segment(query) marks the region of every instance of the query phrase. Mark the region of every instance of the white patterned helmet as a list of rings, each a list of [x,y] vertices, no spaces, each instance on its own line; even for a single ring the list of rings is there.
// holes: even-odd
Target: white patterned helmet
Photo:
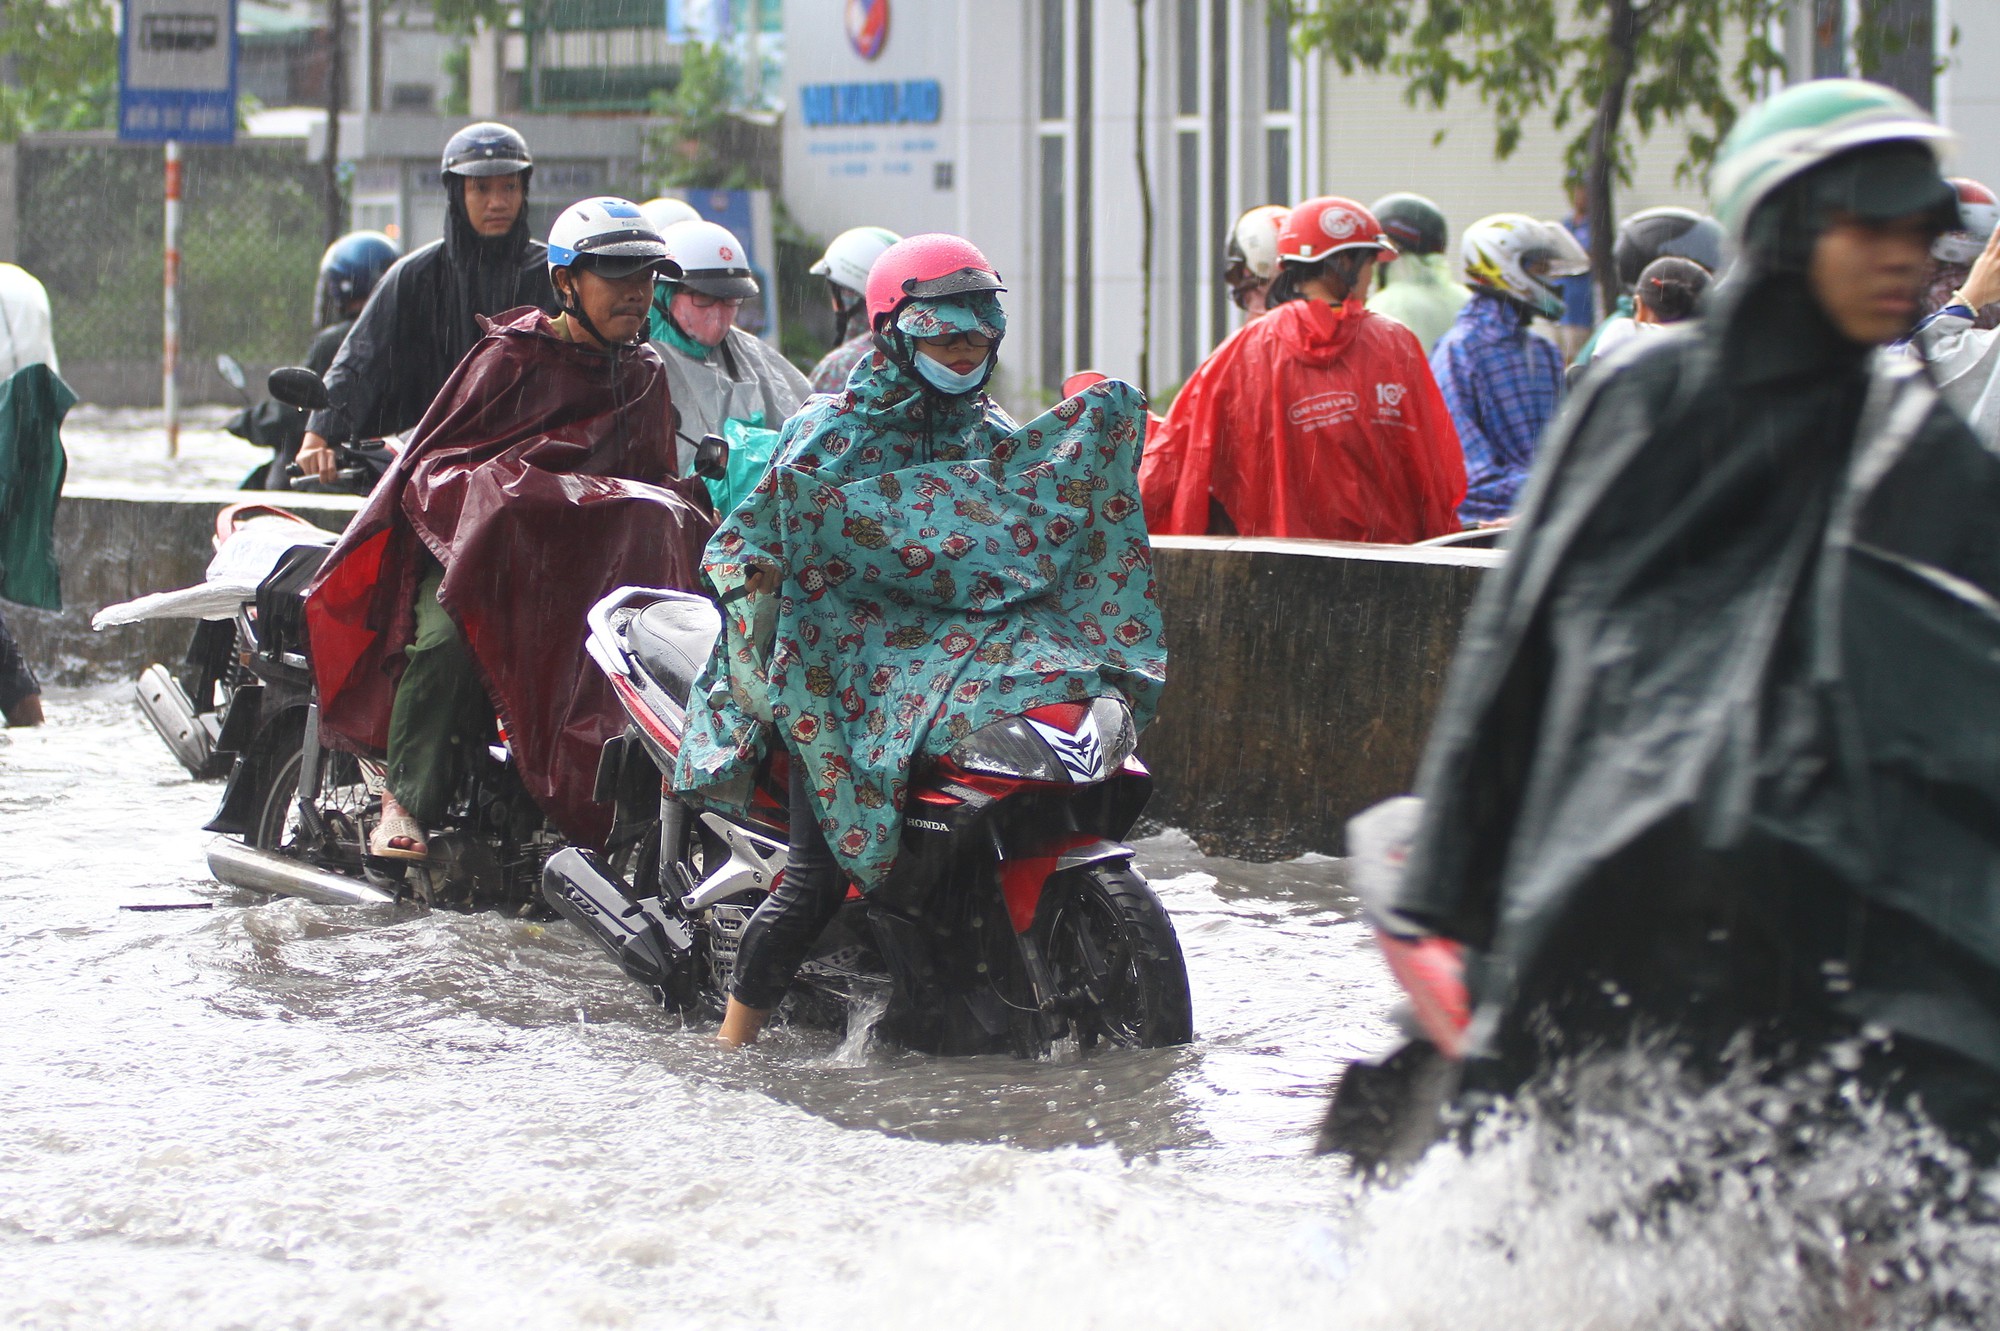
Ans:
[[[1472,285],[1511,299],[1547,318],[1561,315],[1565,303],[1558,281],[1590,271],[1589,256],[1561,223],[1538,220],[1523,214],[1505,213],[1487,217],[1469,226],[1462,240],[1461,255],[1467,281]]]

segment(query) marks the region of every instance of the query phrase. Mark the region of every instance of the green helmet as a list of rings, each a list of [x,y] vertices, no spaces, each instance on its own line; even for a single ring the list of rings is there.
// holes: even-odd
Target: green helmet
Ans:
[[[1370,208],[1384,232],[1388,234],[1402,253],[1430,254],[1443,253],[1448,243],[1447,219],[1437,205],[1426,197],[1412,193],[1394,193],[1377,200]]]
[[[1719,150],[1712,189],[1715,216],[1739,240],[1757,206],[1788,181],[1839,154],[1864,146],[1901,141],[1920,142],[1939,154],[1950,144],[1951,135],[1904,95],[1884,85],[1853,79],[1821,79],[1794,85],[1752,109],[1734,127]]]

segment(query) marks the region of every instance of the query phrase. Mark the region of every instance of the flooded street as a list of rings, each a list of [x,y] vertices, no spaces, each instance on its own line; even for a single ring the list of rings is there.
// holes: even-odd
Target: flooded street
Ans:
[[[51,696],[49,728],[0,733],[0,838],[6,861],[0,1000],[13,1020],[0,1086],[0,1324],[8,1327],[587,1327],[1250,1326],[1330,1324],[1337,1270],[1321,1252],[1346,1190],[1342,1166],[1303,1154],[1327,1085],[1343,1057],[1382,1038],[1388,988],[1329,859],[1258,867],[1205,860],[1173,834],[1146,842],[1143,861],[1176,916],[1193,980],[1199,1043],[1185,1050],[1048,1064],[920,1059],[784,1032],[747,1057],[724,1056],[645,999],[565,924],[260,902],[207,881],[200,828],[219,790],[188,781],[117,688]]]
[[[1391,992],[1330,859],[1259,866],[1203,859],[1176,833],[1144,841],[1141,860],[1175,915],[1193,980],[1198,1042],[1187,1049],[1043,1063],[925,1059],[784,1030],[747,1056],[727,1056],[650,1004],[566,924],[260,901],[207,880],[200,831],[219,790],[189,781],[128,703],[123,686],[52,695],[48,728],[0,732],[0,1008],[11,1018],[0,1086],[0,1320],[5,1328],[448,1328],[1360,1328],[1488,1331],[1991,1326],[2000,1279],[2000,1194],[1924,1129],[1873,1118],[1800,1144],[1784,1132],[1788,1093],[1748,1082],[1691,1096],[1651,1063],[1565,1119],[1562,1149],[1534,1117],[1470,1159],[1444,1148],[1394,1191],[1359,1192],[1340,1163],[1304,1154],[1328,1084],[1344,1058],[1380,1043]]]

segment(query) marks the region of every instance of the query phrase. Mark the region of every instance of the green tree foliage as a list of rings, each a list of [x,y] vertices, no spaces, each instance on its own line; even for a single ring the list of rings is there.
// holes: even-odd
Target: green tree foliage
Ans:
[[[0,0],[0,138],[0,142],[11,142],[32,131],[110,128],[115,122],[118,80],[117,47],[111,0]]]
[[[738,143],[732,106],[734,75],[728,53],[720,47],[691,44],[685,48],[678,82],[671,91],[654,93],[651,107],[657,122],[647,134],[652,183],[655,189],[694,188],[751,188],[764,184],[734,148]]]
[[[1302,47],[1324,51],[1345,74],[1361,68],[1401,76],[1409,104],[1443,108],[1453,90],[1470,90],[1495,114],[1495,154],[1504,159],[1517,148],[1525,123],[1546,113],[1559,130],[1576,127],[1567,149],[1571,171],[1588,186],[1594,269],[1607,306],[1617,295],[1612,259],[1614,184],[1629,183],[1635,139],[1676,125],[1684,132],[1683,177],[1704,170],[1736,118],[1738,105],[1756,97],[1766,73],[1783,68],[1783,56],[1769,39],[1781,0],[1417,0],[1386,4],[1379,0],[1292,0],[1293,35]]]

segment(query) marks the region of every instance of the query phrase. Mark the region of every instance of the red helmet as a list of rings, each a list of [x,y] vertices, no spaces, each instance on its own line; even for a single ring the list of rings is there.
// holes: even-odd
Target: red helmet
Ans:
[[[874,262],[869,272],[866,293],[866,306],[871,327],[879,328],[884,316],[892,316],[905,301],[914,298],[938,298],[976,293],[1005,291],[1000,276],[978,248],[963,238],[939,232],[908,237],[884,250]]]
[[[2000,200],[1991,189],[1976,181],[1964,178],[1953,178],[1948,181],[1955,189],[1960,225],[1958,229],[1940,235],[1933,243],[1932,254],[1946,263],[1968,264],[1977,259],[2000,219]]]
[[[1392,258],[1397,252],[1393,243],[1368,208],[1353,200],[1336,196],[1327,196],[1308,200],[1293,207],[1279,230],[1277,244],[1280,263],[1313,263],[1345,250],[1366,249],[1383,251]]]

